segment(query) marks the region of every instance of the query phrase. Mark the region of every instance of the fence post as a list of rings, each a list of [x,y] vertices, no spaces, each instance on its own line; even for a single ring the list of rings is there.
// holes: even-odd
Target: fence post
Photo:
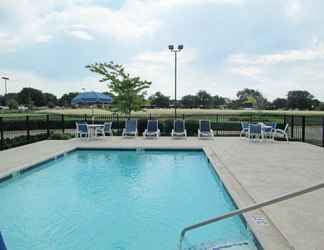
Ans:
[[[303,116],[302,119],[302,142],[305,142],[305,116]]]
[[[119,125],[119,116],[117,112],[116,117],[117,131],[118,136],[119,134],[119,130],[120,132]]]
[[[3,149],[4,147],[4,136],[3,121],[3,117],[0,117],[0,149]]]
[[[87,123],[87,114],[84,115],[84,119]]]
[[[149,116],[149,120],[152,120],[152,113],[150,112]]]
[[[291,137],[293,140],[294,136],[294,115],[292,115],[291,120]]]
[[[218,127],[219,119],[218,121],[219,118],[218,113],[215,118],[215,133],[217,137],[218,133]]]
[[[322,117],[322,147],[324,147],[324,117]]]
[[[283,118],[284,128],[286,126],[287,122],[286,115],[284,115]]]
[[[183,112],[183,120],[185,120],[185,114]]]
[[[26,129],[27,135],[27,142],[31,141],[30,140],[30,132],[29,121],[29,117],[27,114],[26,119],[26,127],[27,131]]]
[[[46,122],[47,136],[48,138],[50,135],[49,122],[49,114],[47,114],[46,117]]]
[[[65,129],[64,118],[64,114],[62,114],[61,119],[62,133],[64,134],[65,133]]]

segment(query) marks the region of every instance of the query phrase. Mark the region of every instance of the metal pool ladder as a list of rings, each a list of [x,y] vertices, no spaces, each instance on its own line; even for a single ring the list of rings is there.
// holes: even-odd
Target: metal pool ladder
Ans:
[[[191,230],[199,228],[209,224],[217,222],[233,216],[240,215],[245,213],[251,211],[271,205],[300,196],[304,194],[312,192],[322,188],[324,188],[324,183],[319,183],[321,184],[314,185],[304,189],[290,193],[262,202],[243,208],[232,211],[217,217],[212,218],[202,222],[185,227],[181,232],[179,243],[179,250],[182,250],[182,243],[186,233]]]

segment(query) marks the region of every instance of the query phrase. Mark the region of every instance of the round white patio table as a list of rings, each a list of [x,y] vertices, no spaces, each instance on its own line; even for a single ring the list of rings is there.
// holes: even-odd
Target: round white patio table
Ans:
[[[89,133],[89,137],[96,137],[96,132],[97,128],[102,128],[105,126],[102,124],[88,124],[87,127],[88,125]]]

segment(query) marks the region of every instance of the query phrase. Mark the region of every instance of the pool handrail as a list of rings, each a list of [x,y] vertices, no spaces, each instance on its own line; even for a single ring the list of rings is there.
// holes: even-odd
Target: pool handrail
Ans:
[[[7,250],[4,240],[2,236],[1,231],[0,232],[0,250]]]
[[[239,215],[261,208],[281,202],[287,200],[315,191],[319,189],[324,188],[324,181],[323,183],[317,184],[300,190],[276,197],[266,201],[255,204],[252,205],[241,209],[237,209],[230,212],[224,214],[220,216],[209,219],[189,226],[182,229],[180,236],[179,245],[179,250],[182,250],[182,242],[186,233],[194,229],[202,227],[206,225],[220,221],[233,216]]]

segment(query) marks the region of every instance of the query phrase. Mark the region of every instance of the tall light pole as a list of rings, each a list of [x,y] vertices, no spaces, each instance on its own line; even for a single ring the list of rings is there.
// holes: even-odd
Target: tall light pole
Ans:
[[[175,118],[177,118],[177,53],[181,51],[184,48],[183,45],[178,45],[176,49],[174,45],[169,45],[168,47],[170,51],[174,53],[175,57],[175,99],[174,103],[175,113]]]
[[[7,81],[10,79],[7,77],[2,77],[2,78],[5,82],[5,95],[7,95]]]

